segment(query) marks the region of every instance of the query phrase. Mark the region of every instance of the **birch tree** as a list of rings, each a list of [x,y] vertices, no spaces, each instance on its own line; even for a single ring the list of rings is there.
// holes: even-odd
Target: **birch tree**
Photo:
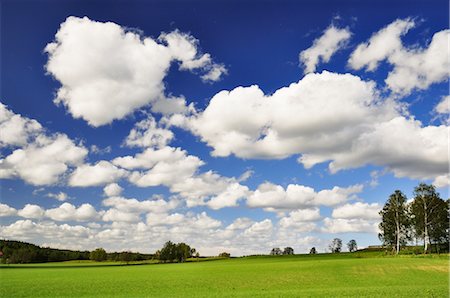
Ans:
[[[398,255],[400,248],[400,246],[405,244],[408,238],[409,218],[406,204],[407,198],[400,190],[396,190],[389,198],[380,213],[382,220],[379,226],[380,230],[379,239],[386,245],[391,246],[395,246],[396,252]]]
[[[439,242],[440,235],[444,235],[447,233],[448,225],[448,207],[445,201],[441,199],[434,186],[421,183],[414,189],[414,200],[411,205],[412,221],[415,231],[415,232],[419,238],[423,239],[424,243],[424,251],[427,252],[432,239]]]

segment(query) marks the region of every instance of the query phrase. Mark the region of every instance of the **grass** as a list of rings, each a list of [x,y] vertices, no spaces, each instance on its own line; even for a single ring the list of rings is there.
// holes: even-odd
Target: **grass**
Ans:
[[[149,297],[213,297],[224,296],[241,297],[245,296],[262,297],[351,297],[449,297],[449,255],[385,257],[378,253],[355,253],[353,254],[330,254],[283,256],[277,257],[261,256],[193,262],[181,264],[146,264],[138,266],[123,266],[119,263],[70,262],[10,266],[3,266],[0,270],[0,297]]]

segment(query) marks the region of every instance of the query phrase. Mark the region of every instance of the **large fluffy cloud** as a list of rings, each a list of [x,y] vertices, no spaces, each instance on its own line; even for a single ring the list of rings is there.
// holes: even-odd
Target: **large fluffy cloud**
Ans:
[[[60,176],[67,171],[69,167],[79,165],[84,159],[87,154],[87,150],[82,146],[77,145],[64,134],[56,134],[52,136],[39,135],[34,142],[27,145],[23,148],[15,150],[5,158],[0,160],[0,178],[5,178],[10,179],[15,178],[19,178],[33,185],[44,185],[56,183]]]
[[[125,170],[117,167],[111,163],[105,160],[101,160],[94,165],[83,164],[76,168],[76,169],[71,175],[69,179],[69,185],[72,186],[83,187],[104,185],[107,184],[112,183],[125,176],[129,173]]]
[[[159,149],[149,148],[144,151],[133,156],[125,156],[116,158],[112,161],[116,165],[131,170],[135,169],[129,177],[130,182],[141,187],[147,187],[163,185],[169,188],[171,192],[179,194],[186,199],[188,207],[203,205],[207,205],[214,209],[219,209],[225,207],[237,206],[239,200],[244,198],[249,192],[248,187],[241,185],[237,179],[233,177],[224,177],[212,171],[199,174],[198,170],[204,163],[201,159],[188,153],[180,148],[175,148],[167,146]]]
[[[88,18],[69,17],[61,25],[55,36],[54,42],[48,44],[44,50],[48,53],[47,72],[61,83],[54,102],[63,104],[74,117],[83,119],[93,126],[100,126],[125,117],[135,110],[152,102],[160,101],[164,96],[164,80],[172,61],[181,61],[180,69],[185,70],[199,69],[206,74],[204,80],[215,80],[219,79],[224,70],[218,72],[219,66],[213,63],[209,54],[200,55],[197,41],[189,35],[176,31],[167,34],[163,33],[158,40],[142,36],[135,31],[127,30],[112,22],[105,23],[93,21]],[[113,108],[105,110],[105,106]]]
[[[376,203],[368,204],[369,203],[355,202],[357,203],[350,204],[348,203],[344,205],[338,207],[333,210],[332,215],[333,218],[348,219],[355,219],[359,218],[360,219],[377,220],[381,219],[379,213],[382,208],[381,204]]]
[[[247,205],[250,207],[254,207],[265,208],[270,211],[296,209],[322,205],[325,206],[333,206],[347,201],[355,197],[356,194],[362,191],[362,185],[356,185],[345,188],[335,187],[331,189],[327,189],[316,192],[313,188],[306,186],[294,184],[289,184],[285,190],[281,185],[277,185],[267,182],[265,182],[258,187],[247,199]]]
[[[166,146],[174,137],[173,133],[169,130],[158,126],[155,119],[153,117],[149,117],[149,118],[136,123],[134,127],[126,138],[124,142],[126,146],[133,147],[154,147],[161,148]]]
[[[333,54],[346,44],[352,33],[347,29],[341,29],[337,28],[333,25],[332,25],[326,29],[321,37],[314,40],[313,45],[309,48],[303,51],[299,54],[299,58],[300,62],[304,64],[305,68],[304,72],[307,73],[314,72],[316,68],[320,61],[325,63],[328,62]]]
[[[370,71],[375,70],[381,61],[387,60],[393,67],[385,81],[387,86],[395,93],[401,95],[407,95],[414,89],[427,89],[431,84],[441,82],[448,79],[450,66],[450,61],[447,53],[444,49],[448,48],[448,43],[450,30],[445,30],[435,33],[430,43],[427,48],[405,47],[400,38],[415,26],[415,22],[409,18],[403,20],[397,20],[373,35],[368,41],[359,45],[352,54],[349,60],[349,65],[354,69],[360,69],[365,67]]]
[[[4,105],[0,103],[0,148],[5,146],[17,148],[4,158],[0,158],[0,179],[13,179],[18,178],[23,180],[28,183],[35,185],[46,185],[56,183],[59,179],[69,168],[74,167],[82,163],[88,152],[86,148],[81,144],[77,144],[66,135],[61,133],[51,134],[47,133],[41,125],[35,120],[26,118],[7,109]]]
[[[227,156],[233,154],[242,158],[282,158],[295,154],[300,154],[299,162],[308,168],[322,162],[331,161],[330,168],[331,172],[371,164],[386,167],[401,177],[429,179],[446,173],[448,160],[447,153],[446,126],[426,126],[409,116],[405,116],[401,105],[390,100],[380,99],[373,82],[362,80],[358,77],[350,74],[338,74],[325,71],[319,74],[309,74],[299,81],[277,91],[272,95],[266,95],[256,86],[235,88],[231,91],[221,91],[214,96],[204,111],[186,122],[192,132],[213,148],[212,156]]]
[[[94,220],[98,217],[98,213],[92,205],[88,204],[83,204],[80,206],[78,208],[71,204],[66,202],[56,208],[46,210],[44,215],[49,218],[56,221],[85,221]]]
[[[8,109],[4,104],[0,103],[0,148],[8,146],[23,146],[27,144],[33,136],[35,136],[42,131],[42,126],[35,120],[27,118],[15,113]]]

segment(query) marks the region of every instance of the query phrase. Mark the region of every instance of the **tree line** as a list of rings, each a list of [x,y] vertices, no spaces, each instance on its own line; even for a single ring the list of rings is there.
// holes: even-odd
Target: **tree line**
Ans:
[[[32,244],[20,241],[4,240],[0,240],[0,262],[13,264],[22,263],[38,263],[55,262],[79,260],[110,261],[120,261],[128,263],[132,261],[139,261],[153,259],[155,255],[130,252],[117,252],[107,253],[103,248],[99,248],[92,251],[87,251],[67,250],[42,247]]]
[[[412,201],[408,203],[408,199],[404,193],[399,190],[395,190],[389,197],[386,203],[380,213],[381,218],[379,238],[386,247],[390,247],[398,254],[401,248],[407,244],[416,242],[423,241],[423,252],[428,253],[433,245],[435,252],[448,251],[449,247],[449,200],[444,201],[433,185],[428,185],[424,183],[420,183],[414,190],[414,197]]]

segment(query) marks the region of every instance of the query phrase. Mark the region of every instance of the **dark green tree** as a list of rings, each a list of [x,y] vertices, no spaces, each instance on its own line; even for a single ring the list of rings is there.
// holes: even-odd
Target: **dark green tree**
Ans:
[[[357,244],[355,240],[354,239],[350,240],[347,244],[347,245],[349,252],[353,252],[357,250]]]
[[[408,233],[410,225],[409,215],[406,204],[407,198],[400,190],[396,190],[389,198],[380,212],[381,218],[381,222],[379,226],[380,230],[379,239],[386,245],[396,248],[396,253],[398,254],[401,245],[404,245],[408,239]]]
[[[414,201],[412,202],[410,207],[412,215],[412,223],[417,237],[424,240],[424,251],[427,252],[430,244],[433,241],[437,243],[445,242],[448,238],[449,217],[448,216],[448,203],[441,199],[439,194],[433,185],[428,185],[424,183],[420,183],[414,190]]]
[[[315,247],[312,247],[310,250],[309,254],[316,254],[317,252]]]
[[[293,255],[294,253],[294,249],[291,247],[285,247],[283,251],[283,255]]]
[[[273,248],[270,253],[270,255],[282,255],[282,251],[281,249],[277,247],[278,248]]]
[[[98,262],[103,261],[105,261],[107,259],[107,255],[106,251],[102,248],[98,248],[96,249],[90,253],[90,260],[93,260]]]
[[[230,258],[230,253],[226,252],[223,252],[218,255],[218,256],[222,258]]]
[[[191,258],[191,247],[188,245],[184,243],[178,243],[176,246],[176,260],[179,262],[185,262],[190,256]]]

